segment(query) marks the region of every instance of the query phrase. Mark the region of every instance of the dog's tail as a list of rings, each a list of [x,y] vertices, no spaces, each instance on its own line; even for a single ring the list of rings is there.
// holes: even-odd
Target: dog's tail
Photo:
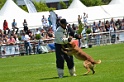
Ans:
[[[97,60],[99,61],[95,61],[94,64],[100,64],[101,62],[101,60]]]

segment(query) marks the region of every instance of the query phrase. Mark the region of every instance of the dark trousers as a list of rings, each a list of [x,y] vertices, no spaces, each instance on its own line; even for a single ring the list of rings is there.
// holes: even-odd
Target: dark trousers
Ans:
[[[10,29],[6,29],[8,30],[8,35],[10,33]],[[4,34],[6,34],[6,30],[4,30]]]
[[[62,69],[64,69],[64,61],[68,62],[67,63],[68,69],[72,69],[74,67],[73,56],[69,56],[63,52],[62,52],[61,48],[63,47],[59,44],[56,44],[55,42],[55,46],[56,60],[56,67]],[[65,44],[65,46],[66,46],[66,45]]]
[[[12,28],[14,33],[15,30],[16,28],[16,35],[18,32],[19,28],[15,27]]]
[[[28,33],[28,27],[26,26],[24,26],[24,29],[25,33]]]
[[[30,43],[30,42],[25,41],[24,44],[25,45],[26,55],[31,54],[31,47],[32,47]]]

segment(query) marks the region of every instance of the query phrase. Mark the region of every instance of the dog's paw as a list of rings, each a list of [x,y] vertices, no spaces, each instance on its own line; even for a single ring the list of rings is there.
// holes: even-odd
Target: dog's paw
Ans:
[[[82,75],[85,76],[89,74],[85,73]]]
[[[93,74],[95,74],[95,71],[93,71]]]

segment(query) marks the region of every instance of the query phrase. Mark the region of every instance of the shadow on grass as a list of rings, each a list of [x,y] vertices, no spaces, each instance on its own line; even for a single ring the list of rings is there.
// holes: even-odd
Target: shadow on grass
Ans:
[[[50,78],[42,78],[39,80],[48,80],[57,79],[61,79],[58,77],[52,77]],[[74,77],[83,77],[93,75],[93,74],[84,75],[82,74],[83,75],[73,76]],[[62,78],[73,77],[71,76],[65,76]]]
[[[58,77],[52,77],[50,78],[42,78],[39,80],[46,80],[57,79],[61,79]],[[64,76],[63,78],[70,77],[68,76]]]

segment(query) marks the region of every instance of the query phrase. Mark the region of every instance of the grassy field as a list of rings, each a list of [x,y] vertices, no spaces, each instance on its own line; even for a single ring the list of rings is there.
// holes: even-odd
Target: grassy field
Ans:
[[[56,66],[55,61],[55,54],[54,52],[52,53],[36,55],[24,56],[11,57],[7,58],[1,58],[0,61],[0,82],[123,82],[124,80],[124,71],[123,73],[124,67],[124,44],[113,44],[115,45],[100,46],[95,47],[86,49],[82,49],[89,54],[96,60],[101,59],[102,61],[103,62],[95,67],[96,72],[93,76],[90,72],[90,74],[86,76],[82,76],[84,75],[82,74],[86,72],[86,70],[82,65],[82,61],[76,59],[74,60],[75,62],[76,72],[77,76],[76,77],[72,77],[69,75],[67,67],[65,62],[64,77],[65,78],[59,79],[57,76]]]

